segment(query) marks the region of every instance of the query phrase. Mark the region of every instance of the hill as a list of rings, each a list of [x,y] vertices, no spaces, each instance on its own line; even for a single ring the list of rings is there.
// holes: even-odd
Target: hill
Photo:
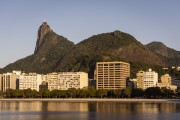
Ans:
[[[168,47],[162,43],[160,42],[153,42],[146,45],[146,47],[154,53],[165,63],[166,63],[167,66],[180,66],[180,51],[177,51],[173,49]]]
[[[52,72],[56,66],[58,62],[60,62],[62,59],[67,53],[70,50],[74,47],[74,43],[73,43],[67,39],[62,36],[58,35],[50,29],[49,25],[45,22],[43,22],[43,23],[39,28],[38,32],[38,36],[36,45],[35,49],[34,54],[31,55],[6,66],[6,67],[1,70],[1,72],[6,72],[14,70],[19,70],[27,72],[31,72],[44,73]]]
[[[143,68],[148,69],[148,67],[151,67],[155,65],[160,66],[164,65],[164,63],[153,53],[149,50],[142,44],[136,40],[133,36],[129,35],[129,34],[118,31],[116,31],[109,33],[105,33],[97,35],[95,35],[77,44],[73,50],[65,56],[56,68],[57,71],[84,71],[89,72],[89,77],[93,79],[93,75],[95,67],[96,62],[101,61],[121,61],[130,62],[132,66],[131,69],[135,76],[135,72],[137,72],[137,69],[141,69]]]

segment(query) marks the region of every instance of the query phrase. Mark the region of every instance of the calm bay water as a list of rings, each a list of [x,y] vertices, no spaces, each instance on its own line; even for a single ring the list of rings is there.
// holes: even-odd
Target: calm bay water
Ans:
[[[142,102],[60,102],[46,101],[48,102],[36,101],[31,102],[25,101],[0,101],[0,120],[162,120],[179,120],[180,118],[180,103],[176,102]]]

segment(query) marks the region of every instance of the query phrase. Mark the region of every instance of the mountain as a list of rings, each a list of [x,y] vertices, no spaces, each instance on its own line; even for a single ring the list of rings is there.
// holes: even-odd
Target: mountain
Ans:
[[[41,26],[39,27],[37,40],[35,49],[34,54],[31,55],[6,66],[6,67],[1,70],[1,72],[6,72],[14,70],[19,70],[27,72],[32,72],[43,73],[52,72],[56,66],[62,59],[67,53],[70,50],[74,47],[74,43],[65,38],[65,37],[58,35],[54,32],[53,31],[46,22],[43,22]]]
[[[141,69],[145,70],[150,67],[158,72],[162,66],[167,65],[158,55],[142,44],[129,34],[119,31],[117,31],[95,35],[89,38],[82,41],[76,45],[64,37],[56,34],[50,27],[46,22],[43,22],[41,26],[39,27],[37,40],[34,52],[33,54],[8,65],[0,71],[1,73],[10,71],[15,70],[19,70],[27,72],[46,73],[57,71],[83,71],[89,73],[89,78],[93,78],[95,66],[96,62],[103,61],[120,61],[129,62],[131,65],[131,74],[135,77],[136,72]]]
[[[162,43],[160,42],[153,42],[146,45],[146,47],[154,53],[168,66],[179,66],[180,64],[180,51],[177,51],[173,49],[168,47]]]
[[[129,35],[129,34],[118,31],[116,31],[109,33],[105,33],[97,35],[95,35],[77,44],[74,49],[65,56],[59,64],[56,69],[56,70],[69,71],[84,71],[89,72],[90,77],[93,78],[93,75],[95,67],[96,62],[101,61],[123,61],[133,63],[137,63],[141,66],[138,67],[143,66],[140,64],[155,65],[164,65],[164,63],[153,53],[149,50],[142,44],[136,40],[133,36]],[[133,67],[132,70],[134,70]]]

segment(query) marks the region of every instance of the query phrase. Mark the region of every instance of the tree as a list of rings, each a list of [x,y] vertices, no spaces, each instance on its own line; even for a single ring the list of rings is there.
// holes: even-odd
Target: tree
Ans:
[[[69,88],[68,91],[68,95],[72,98],[76,96],[76,88]]]
[[[65,97],[66,99],[68,95],[66,90],[59,90],[60,97]]]
[[[119,98],[121,95],[121,89],[117,89],[113,91],[115,92],[114,93],[117,98]]]
[[[103,96],[107,95],[107,90],[103,89],[98,89],[97,92],[97,96],[102,98]]]
[[[85,97],[85,99],[88,95],[88,89],[89,88],[85,87],[81,89],[79,94],[81,98],[82,97]]]
[[[29,98],[33,96],[33,93],[31,89],[29,87],[28,89],[24,89],[24,93],[25,97],[28,97]]]
[[[161,88],[162,96],[168,98],[172,98],[174,95],[174,91],[170,89],[167,89],[166,87],[162,87],[164,88]]]
[[[6,98],[11,98],[12,96],[12,94],[13,90],[11,89],[7,89],[5,93]]]
[[[0,97],[1,99],[4,95],[4,92],[0,90]]]
[[[180,97],[180,88],[176,89],[176,96],[179,97]]]
[[[43,97],[48,98],[50,97],[50,91],[47,89],[46,88],[43,92]]]
[[[54,98],[60,97],[59,90],[55,89],[56,90],[52,90],[50,93],[50,96]]]
[[[135,88],[133,89],[132,90],[131,97],[143,97],[144,95],[144,90],[140,88]]]
[[[88,92],[89,98],[92,97],[94,97],[96,94],[96,89],[93,87],[88,87]]]
[[[17,98],[19,95],[19,90],[12,90],[11,92],[11,96]]]
[[[32,90],[32,97],[34,98],[38,97],[38,92],[36,90]]]
[[[127,87],[124,92],[125,93],[125,97],[126,95],[129,99],[131,96],[132,89],[129,87]]]
[[[161,89],[158,87],[150,87],[146,89],[145,92],[146,96],[149,98],[160,98],[161,96]]]

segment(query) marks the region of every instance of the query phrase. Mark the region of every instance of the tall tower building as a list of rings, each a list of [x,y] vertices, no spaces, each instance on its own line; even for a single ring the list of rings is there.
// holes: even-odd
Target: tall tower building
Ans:
[[[96,89],[107,89],[109,90],[122,89],[126,88],[126,78],[129,77],[130,77],[130,64],[125,62],[97,62],[96,65],[95,75],[94,78],[96,81]]]

